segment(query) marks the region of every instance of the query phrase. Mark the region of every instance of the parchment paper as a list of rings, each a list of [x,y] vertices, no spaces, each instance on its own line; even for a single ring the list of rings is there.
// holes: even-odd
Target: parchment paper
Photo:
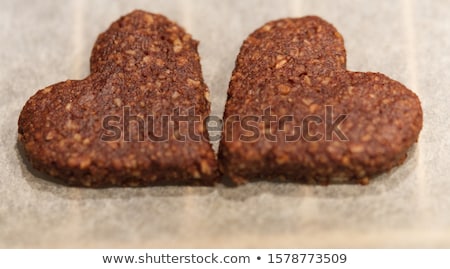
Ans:
[[[450,1],[435,1],[406,0],[400,1],[297,1],[217,0],[187,1],[126,1],[92,0],[42,1],[8,0],[0,2],[0,105],[0,247],[81,247],[124,248],[205,247],[210,248],[233,247],[341,247],[450,247],[450,183],[449,172],[450,128],[448,119],[450,94]],[[35,91],[53,83],[68,79],[80,79],[88,74],[90,50],[98,34],[106,29],[112,21],[136,8],[163,14],[182,25],[199,41],[204,76],[211,91],[212,115],[222,116],[228,83],[239,47],[248,34],[269,20],[288,17],[316,14],[333,23],[345,38],[349,70],[381,72],[405,84],[420,96],[424,112],[424,125],[418,144],[412,148],[405,164],[376,178],[369,186],[350,185],[314,186],[298,184],[254,183],[236,188],[224,187],[160,187],[93,190],[67,187],[51,182],[49,178],[30,169],[24,161],[17,145],[17,119],[23,105]]]

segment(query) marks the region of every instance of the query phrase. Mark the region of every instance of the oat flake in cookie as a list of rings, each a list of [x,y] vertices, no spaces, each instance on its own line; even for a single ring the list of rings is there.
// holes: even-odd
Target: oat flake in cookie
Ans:
[[[268,23],[251,34],[242,44],[230,82],[224,117],[224,134],[220,144],[219,159],[221,170],[237,184],[260,179],[298,181],[327,184],[335,181],[368,183],[369,177],[384,172],[402,163],[410,146],[417,141],[422,125],[422,110],[418,97],[403,85],[379,73],[350,72],[346,70],[346,54],[342,37],[333,26],[320,18],[311,16],[295,19],[282,19]]]
[[[140,11],[135,11],[114,22],[106,32],[100,34],[93,48],[91,58],[91,74],[83,80],[71,80],[55,84],[39,91],[27,101],[19,117],[19,139],[27,156],[35,168],[60,179],[67,184],[91,187],[112,186],[139,186],[161,184],[213,184],[218,177],[216,160],[204,127],[204,119],[209,115],[210,105],[207,99],[208,90],[203,80],[197,47],[198,43],[178,25],[163,16]]]

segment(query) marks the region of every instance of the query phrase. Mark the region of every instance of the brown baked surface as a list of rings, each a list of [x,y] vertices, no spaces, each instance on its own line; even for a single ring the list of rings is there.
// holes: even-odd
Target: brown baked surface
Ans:
[[[219,159],[221,170],[236,183],[262,179],[277,180],[302,181],[327,184],[331,181],[368,183],[368,177],[384,172],[401,163],[405,159],[408,148],[417,141],[422,125],[422,112],[419,99],[414,93],[401,84],[379,73],[369,73],[351,72],[346,70],[346,56],[343,38],[332,25],[318,17],[311,16],[294,19],[283,19],[270,22],[252,33],[244,42],[240,50],[229,86],[224,118],[224,135],[220,144]],[[265,109],[270,107],[272,115],[279,117],[292,114],[294,120],[283,124],[266,124],[261,119],[252,123],[259,133],[260,137],[249,141],[243,141],[242,136],[252,136],[248,127],[243,128],[241,124],[230,124],[232,118],[243,118],[250,115],[263,115]],[[293,126],[302,126],[302,121],[310,115],[318,116],[323,122],[313,122],[308,129],[312,135],[322,134],[322,139],[316,140],[302,137],[296,141],[287,141],[286,136],[295,134]],[[337,126],[346,139],[333,133],[330,139],[326,139],[326,106],[331,106],[333,113],[331,120],[337,120],[338,116],[344,115],[345,119]],[[264,133],[272,134],[277,141],[269,141]]]
[[[19,117],[19,138],[32,165],[37,169],[58,178],[70,185],[79,185],[91,187],[112,186],[138,186],[160,184],[213,184],[218,178],[216,159],[202,121],[209,115],[210,106],[207,96],[209,91],[203,80],[197,47],[198,43],[178,25],[163,16],[142,11],[134,11],[113,23],[106,32],[100,34],[93,48],[91,58],[91,74],[83,80],[70,80],[55,84],[39,91],[27,101]],[[191,107],[200,121],[194,124],[196,134],[200,134],[203,138],[199,140],[187,138],[187,124],[180,124],[179,128],[170,132],[167,141],[159,142],[149,139],[148,133],[152,131],[155,136],[161,134],[162,115],[172,115],[177,107],[184,116]],[[120,129],[122,137],[105,141],[103,134],[110,138],[113,134],[101,126],[107,116],[120,117],[116,125]],[[149,129],[138,129],[139,121],[146,119],[148,115],[152,115],[156,128],[146,125]],[[124,107],[134,120],[124,127]],[[186,141],[179,139],[183,134]],[[125,131],[129,140],[125,141]]]

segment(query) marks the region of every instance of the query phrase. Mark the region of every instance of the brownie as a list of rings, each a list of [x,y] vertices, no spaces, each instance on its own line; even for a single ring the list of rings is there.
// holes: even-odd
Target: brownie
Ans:
[[[220,170],[237,184],[257,180],[291,181],[326,184],[333,182],[357,182],[367,185],[370,177],[389,170],[393,167],[402,163],[409,148],[417,141],[422,125],[422,111],[419,99],[413,92],[400,83],[380,73],[346,71],[346,54],[342,36],[333,26],[319,17],[309,17],[283,19],[270,22],[253,32],[242,44],[230,82],[224,116],[224,133],[220,143],[219,156]]]
[[[209,141],[204,121],[209,114],[208,88],[203,81],[199,55],[197,51],[198,42],[182,28],[164,16],[137,10],[117,20],[104,33],[100,34],[93,48],[90,61],[92,74],[82,80],[70,80],[52,85],[40,90],[26,102],[18,121],[19,140],[33,167],[59,179],[66,184],[90,187],[164,185],[212,185],[218,180],[217,161]]]

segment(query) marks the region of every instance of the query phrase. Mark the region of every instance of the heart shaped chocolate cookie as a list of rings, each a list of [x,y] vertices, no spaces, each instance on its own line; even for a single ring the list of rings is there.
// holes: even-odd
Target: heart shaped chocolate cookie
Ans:
[[[212,184],[217,180],[218,174],[215,156],[208,139],[204,121],[209,113],[208,89],[203,81],[196,41],[180,27],[163,16],[140,11],[134,11],[113,23],[108,30],[100,35],[94,46],[91,57],[91,74],[83,80],[71,80],[55,84],[39,91],[28,100],[19,117],[19,138],[30,161],[35,168],[61,179],[67,184],[93,187],[108,186],[137,186],[159,184]]]
[[[317,17],[311,16],[294,19],[283,19],[268,23],[251,34],[242,45],[230,83],[224,117],[224,134],[220,144],[219,157],[221,170],[237,183],[261,179],[317,182],[326,184],[331,181],[368,183],[368,177],[387,171],[404,160],[408,149],[417,139],[422,126],[422,112],[419,98],[403,85],[379,73],[362,73],[346,71],[346,56],[343,39],[332,25]]]

